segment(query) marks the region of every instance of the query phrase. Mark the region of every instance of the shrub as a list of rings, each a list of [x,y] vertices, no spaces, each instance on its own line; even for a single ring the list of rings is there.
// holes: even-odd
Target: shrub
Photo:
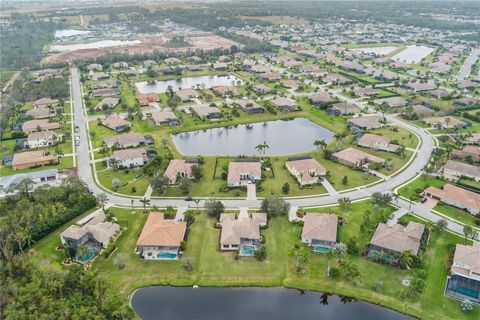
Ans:
[[[261,248],[255,251],[255,258],[259,261],[264,261],[267,257],[266,249],[263,245]]]
[[[106,247],[103,253],[103,257],[106,259],[108,259],[113,252],[116,248],[116,244],[115,243],[111,243],[111,244],[107,246],[107,249]]]
[[[193,262],[191,258],[186,258],[183,262],[183,267],[186,272],[192,272],[193,270]]]

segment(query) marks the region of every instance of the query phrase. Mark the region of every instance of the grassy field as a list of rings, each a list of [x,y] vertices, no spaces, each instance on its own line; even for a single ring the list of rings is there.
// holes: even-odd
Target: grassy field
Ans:
[[[455,207],[439,203],[433,209],[445,215],[463,223],[472,226],[479,228],[479,224],[478,226],[475,221],[480,222],[480,218],[478,218],[466,211]]]
[[[441,188],[446,182],[427,175],[422,175],[422,176],[409,183],[398,190],[398,193],[402,196],[408,199],[412,196],[414,201],[418,201],[420,198],[415,190],[422,190],[422,191],[428,187],[434,187]]]
[[[147,215],[139,211],[133,213],[127,209],[112,208],[112,212],[126,229],[117,241],[117,250],[107,259],[99,256],[93,264],[92,269],[109,282],[112,287],[120,291],[125,298],[136,288],[153,285],[169,285],[188,286],[194,284],[202,286],[282,286],[336,293],[375,302],[424,319],[476,319],[480,314],[479,308],[468,314],[463,314],[460,309],[459,302],[442,296],[447,274],[448,248],[463,240],[447,233],[433,234],[426,252],[424,266],[427,287],[421,297],[414,301],[401,299],[400,294],[407,289],[400,283],[405,279],[412,279],[419,276],[419,269],[403,270],[375,263],[358,254],[349,257],[358,266],[361,276],[353,281],[346,280],[342,273],[336,278],[326,278],[327,260],[323,254],[312,254],[309,260],[306,275],[295,272],[295,257],[291,254],[293,246],[299,243],[301,226],[289,223],[285,217],[273,218],[269,220],[269,227],[262,232],[267,250],[267,260],[260,262],[252,258],[235,259],[235,254],[231,252],[224,253],[218,250],[219,229],[214,228],[214,220],[202,213],[195,216],[195,221],[191,229],[183,257],[178,261],[143,261],[134,253],[135,243],[146,219]],[[352,237],[356,237],[361,248],[367,244],[383,210],[388,214],[395,209],[388,207],[376,211],[370,201],[351,204],[349,208],[341,210],[337,207],[313,209],[314,212],[338,214],[345,219],[345,223],[339,227],[339,241],[345,242]],[[39,263],[58,265],[59,254],[55,249],[60,243],[58,235],[62,228],[34,246],[33,253]],[[365,212],[370,212],[370,223],[365,231],[361,231],[362,217]],[[194,271],[189,273],[183,269],[182,263],[187,258],[193,261]],[[381,281],[383,285],[380,291],[375,290],[377,281]],[[337,262],[335,258],[330,264],[337,268]],[[126,267],[119,268],[120,263]]]

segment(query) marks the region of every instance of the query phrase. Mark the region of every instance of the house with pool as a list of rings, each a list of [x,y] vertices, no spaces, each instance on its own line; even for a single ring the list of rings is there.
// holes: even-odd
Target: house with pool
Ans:
[[[250,183],[254,183],[261,179],[261,163],[257,161],[237,161],[233,162],[230,162],[229,165],[227,179],[227,183],[229,187],[238,187]]]
[[[448,276],[445,291],[445,295],[461,300],[467,299],[480,306],[480,242],[474,242],[472,246],[460,244],[457,244],[456,247],[452,265],[450,271],[450,275]]]
[[[136,245],[135,252],[138,253],[141,258],[147,260],[176,260],[181,253],[180,249],[182,241],[184,241],[187,228],[186,222],[173,219],[165,219],[163,213],[157,212],[151,212],[146,221]]]
[[[425,225],[415,222],[410,222],[405,226],[398,224],[391,225],[383,223],[379,223],[367,249],[367,256],[374,260],[381,260],[390,264],[397,264],[398,262],[397,256],[404,252],[409,251],[416,256],[418,253],[424,233]]]
[[[296,179],[301,186],[310,185],[315,184],[320,182],[322,177],[326,174],[326,169],[321,165],[314,159],[309,156],[303,157],[290,157],[285,165],[287,169]]]
[[[261,247],[261,242],[260,227],[267,225],[267,217],[266,213],[254,213],[250,216],[245,212],[240,214],[237,219],[236,214],[228,214],[224,213],[220,215],[219,224],[221,226],[220,245],[220,251],[238,251],[240,256],[253,256],[257,250]]]
[[[327,252],[335,249],[337,241],[338,216],[333,214],[329,214],[307,213],[304,220],[304,224],[302,229],[301,240],[304,243],[308,244],[314,252]]]
[[[99,251],[108,246],[112,238],[119,233],[120,227],[118,224],[110,221],[106,221],[106,216],[102,209],[99,209],[70,226],[60,234],[61,241],[62,245],[68,247],[71,256],[81,263],[85,263],[91,260]],[[84,247],[83,252],[80,252],[79,248],[80,246]]]

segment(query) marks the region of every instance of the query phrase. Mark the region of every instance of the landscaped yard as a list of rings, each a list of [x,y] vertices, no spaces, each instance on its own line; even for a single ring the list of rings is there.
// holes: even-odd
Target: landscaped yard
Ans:
[[[466,315],[461,312],[459,302],[443,296],[447,272],[448,248],[463,239],[448,233],[433,234],[426,253],[425,266],[427,287],[421,297],[415,301],[399,299],[401,294],[406,289],[401,283],[403,279],[412,279],[420,274],[418,270],[402,270],[373,262],[360,255],[351,256],[351,261],[357,265],[361,276],[353,281],[346,280],[341,273],[337,278],[326,278],[327,261],[326,256],[321,254],[312,254],[308,266],[306,275],[302,275],[294,270],[295,258],[291,253],[294,244],[298,244],[301,226],[289,223],[285,216],[270,219],[268,228],[262,232],[267,250],[267,260],[260,262],[252,258],[241,258],[237,261],[233,252],[223,253],[218,250],[219,229],[214,228],[214,219],[206,217],[204,213],[195,216],[195,221],[191,229],[183,257],[178,261],[147,261],[140,259],[134,251],[136,241],[146,219],[147,215],[137,210],[134,214],[128,209],[113,208],[112,211],[126,229],[117,241],[117,250],[107,259],[101,256],[93,264],[93,270],[108,280],[112,287],[121,291],[126,298],[135,288],[152,285],[246,286],[283,286],[337,293],[380,303],[404,312],[408,312],[424,319],[476,319],[480,314],[478,308]],[[383,209],[387,215],[395,209],[388,207],[376,211],[370,201],[351,204],[349,208],[341,210],[337,207],[319,208],[311,211],[326,213],[334,213],[343,216],[346,222],[339,228],[339,240],[345,242],[351,237],[357,237],[361,251],[368,242]],[[39,262],[58,265],[59,253],[54,250],[59,244],[59,230],[35,245],[35,256]],[[361,231],[362,218],[365,212],[369,212],[371,224],[365,231]],[[194,271],[189,273],[183,269],[182,263],[187,258],[193,261]],[[379,280],[383,283],[380,290],[375,289]],[[336,257],[330,264],[337,268]]]
[[[440,203],[433,208],[433,209],[451,218],[461,222],[465,224],[479,228],[480,228],[480,218],[478,218],[468,212],[468,211],[464,210]],[[476,223],[477,220],[479,224]]]
[[[408,199],[412,198],[414,201],[418,201],[421,197],[417,194],[417,190],[423,190],[430,186],[433,187],[442,188],[446,182],[427,175],[422,175],[422,176],[409,183],[398,190],[399,195]]]

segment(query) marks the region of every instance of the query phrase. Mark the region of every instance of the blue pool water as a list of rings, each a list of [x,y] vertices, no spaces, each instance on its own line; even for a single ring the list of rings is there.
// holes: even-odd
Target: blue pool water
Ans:
[[[253,256],[255,253],[255,247],[253,246],[243,246],[241,250],[241,254],[245,256]]]
[[[327,247],[317,246],[316,247],[315,245],[314,252],[318,252],[322,253],[331,251],[331,249]]]
[[[157,258],[162,259],[176,259],[177,257],[178,256],[174,253],[166,252],[162,253],[157,254]]]
[[[77,259],[80,262],[85,263],[92,259],[95,255],[97,251],[96,248],[90,247],[89,247],[86,252],[86,253],[81,256],[78,256]]]

